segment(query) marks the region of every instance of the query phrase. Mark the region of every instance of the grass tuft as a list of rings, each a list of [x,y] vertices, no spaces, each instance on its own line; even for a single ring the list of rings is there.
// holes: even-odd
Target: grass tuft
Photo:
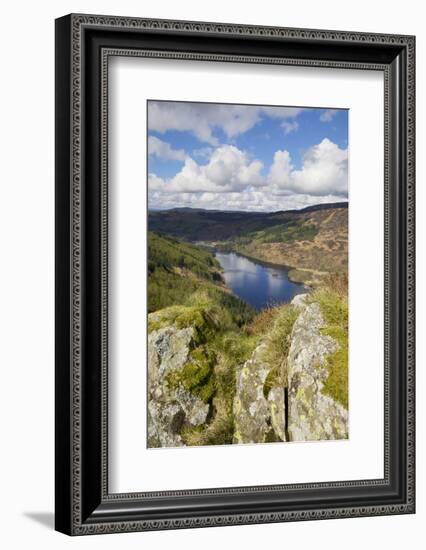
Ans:
[[[325,325],[321,330],[322,334],[329,336],[336,340],[339,346],[338,350],[327,358],[328,376],[323,387],[323,393],[327,394],[348,409],[348,299],[343,285],[334,283],[333,287],[324,288],[314,292],[310,298],[310,300],[317,302],[321,309],[325,321]]]
[[[270,306],[272,307],[267,307],[259,312],[253,319],[246,327],[246,332],[250,335],[261,335],[266,333],[273,325],[278,312],[279,308]]]
[[[290,303],[276,308],[275,318],[274,323],[267,336],[266,343],[266,348],[264,354],[264,358],[272,367],[266,379],[264,386],[264,394],[266,398],[272,388],[278,386],[283,387],[287,387],[288,383],[288,355],[291,342],[291,333],[298,314],[297,310]]]

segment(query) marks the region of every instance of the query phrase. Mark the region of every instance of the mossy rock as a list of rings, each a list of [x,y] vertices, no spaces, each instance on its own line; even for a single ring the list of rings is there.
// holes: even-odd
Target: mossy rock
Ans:
[[[206,308],[195,306],[177,306],[171,306],[162,310],[152,313],[148,317],[148,331],[149,333],[174,324],[178,329],[187,328],[193,328],[196,343],[205,343],[208,339],[213,337],[218,328],[217,322],[213,314]]]
[[[186,390],[197,396],[206,403],[211,400],[216,390],[214,372],[214,367],[216,360],[216,356],[203,345],[191,351],[189,360],[181,369],[170,372],[168,376],[168,382],[171,388],[177,388],[180,384]]]
[[[328,395],[348,409],[348,302],[347,297],[329,289],[322,289],[314,294],[312,298],[316,300],[319,305],[325,321],[325,326],[321,329],[321,333],[334,339],[338,344],[338,349],[332,354],[327,357],[326,361],[328,369],[328,375],[322,390],[324,394]]]

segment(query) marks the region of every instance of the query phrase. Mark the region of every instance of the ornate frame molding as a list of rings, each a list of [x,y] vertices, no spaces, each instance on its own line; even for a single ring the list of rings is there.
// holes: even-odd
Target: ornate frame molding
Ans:
[[[193,527],[410,513],[414,512],[414,230],[415,80],[414,37],[315,30],[84,15],[71,15],[57,21],[57,158],[56,193],[65,195],[57,205],[57,217],[67,215],[69,225],[57,220],[57,243],[62,247],[68,238],[68,248],[57,252],[58,305],[69,302],[69,313],[57,310],[57,331],[68,333],[59,337],[56,365],[57,382],[57,529],[74,535]],[[252,63],[264,63],[383,71],[385,80],[385,432],[385,475],[383,480],[371,480],[289,485],[149,493],[109,494],[107,469],[108,369],[107,339],[108,301],[108,215],[108,149],[107,144],[108,104],[108,59],[112,56],[130,56]],[[397,435],[391,429],[392,412],[395,407],[395,373],[391,366],[394,351],[391,339],[392,315],[396,315],[393,292],[399,283],[402,287],[397,314],[406,321],[402,329],[405,340],[399,353],[399,378],[403,377],[404,395],[397,394],[406,410],[404,435],[406,468],[398,473],[406,480],[400,481],[398,496],[378,504],[315,506],[307,502],[305,510],[283,508],[272,511],[260,508],[246,513],[235,512],[152,518],[142,510],[131,518],[124,510],[129,506],[135,508],[144,499],[235,495],[242,498],[253,493],[302,493],[308,490],[340,490],[387,487],[393,484],[391,439]],[[99,65],[100,99],[100,117],[96,129],[99,133],[99,234],[100,238],[99,265],[99,389],[101,394],[97,419],[100,446],[94,470],[84,464],[88,450],[84,428],[88,418],[84,406],[88,393],[85,374],[87,337],[85,329],[88,257],[87,232],[93,230],[87,215],[85,197],[87,193],[87,138],[90,86],[87,67],[95,62]],[[242,43],[254,39],[310,46],[322,44],[329,51],[345,48],[354,58],[342,59],[290,56],[200,52],[150,48],[135,48],[108,43],[89,47],[89,30],[96,41],[96,30],[136,37],[170,36],[230,38]],[[388,52],[388,60],[378,62],[367,58],[357,61],[356,52],[359,45],[366,45],[378,52]],[[405,133],[397,138],[394,113],[397,101],[406,106]],[[100,475],[95,483],[87,484],[87,469]],[[401,263],[396,278],[392,269],[396,255]],[[69,401],[62,403],[64,388],[69,392]],[[400,202],[395,202],[395,184]],[[66,490],[58,486],[68,484]]]

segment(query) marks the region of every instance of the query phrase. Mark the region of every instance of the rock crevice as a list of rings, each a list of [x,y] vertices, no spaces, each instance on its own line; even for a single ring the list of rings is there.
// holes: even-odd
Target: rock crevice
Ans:
[[[267,399],[264,395],[265,380],[273,367],[265,359],[265,343],[258,346],[250,359],[243,364],[236,374],[236,394],[234,402],[234,442],[239,443],[256,443],[268,441],[271,435],[278,441],[301,441],[335,439],[344,439],[348,437],[348,413],[346,409],[329,396],[322,393],[324,383],[328,376],[327,357],[338,349],[338,343],[332,338],[321,333],[325,323],[318,303],[307,303],[306,295],[295,296],[292,305],[300,312],[293,326],[290,338],[291,342],[287,360],[288,387],[275,387],[270,390]],[[288,393],[288,410],[286,410],[285,389]]]
[[[281,441],[300,441],[344,439],[348,437],[348,410],[323,391],[329,372],[328,357],[339,349],[339,342],[324,333],[325,322],[319,305],[306,299],[306,295],[300,295],[294,298],[291,306],[297,312],[294,323],[284,338],[288,338],[285,381],[270,376],[274,367],[268,361],[268,342],[267,338],[256,347],[250,358],[236,367],[235,376],[235,395],[231,399],[233,430],[233,443],[261,443]],[[179,328],[174,323],[151,331],[148,338],[148,447],[177,447],[186,445],[181,435],[187,430],[200,429],[208,425],[214,412],[213,399],[193,390],[191,386],[183,383],[179,374],[190,365],[192,369],[203,368],[193,357],[208,343],[201,344],[194,327]],[[159,320],[152,313],[149,320]]]
[[[234,443],[253,443],[266,442],[271,440],[280,441],[285,441],[285,431],[284,388],[272,388],[266,398],[264,394],[264,387],[267,375],[270,371],[270,366],[264,359],[265,344],[261,344],[254,351],[252,357],[243,364],[236,372],[236,393],[233,406],[234,424]]]
[[[333,338],[320,333],[325,323],[318,304],[312,302],[303,308],[296,321],[293,328],[288,360],[289,423],[288,428],[290,440],[297,441],[333,439],[343,439],[348,437],[348,414],[346,409],[329,396],[321,392],[328,376],[327,357],[338,349],[338,344]]]

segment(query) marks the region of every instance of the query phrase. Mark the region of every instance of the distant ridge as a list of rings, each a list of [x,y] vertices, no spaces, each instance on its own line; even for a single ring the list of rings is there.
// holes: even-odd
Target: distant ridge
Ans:
[[[343,202],[327,203],[322,203],[305,207],[300,209],[295,209],[272,211],[267,212],[263,211],[228,210],[195,208],[189,207],[177,207],[169,209],[149,209],[149,212],[158,213],[164,212],[189,213],[203,212],[210,213],[219,213],[244,214],[257,215],[255,214],[265,215],[289,213],[294,213],[313,212],[333,208],[348,208],[348,201],[341,201]]]
[[[346,201],[342,202],[329,203],[325,203],[309,206],[298,210],[294,210],[282,211],[285,212],[311,212],[323,210],[331,208],[348,208],[348,202]]]

